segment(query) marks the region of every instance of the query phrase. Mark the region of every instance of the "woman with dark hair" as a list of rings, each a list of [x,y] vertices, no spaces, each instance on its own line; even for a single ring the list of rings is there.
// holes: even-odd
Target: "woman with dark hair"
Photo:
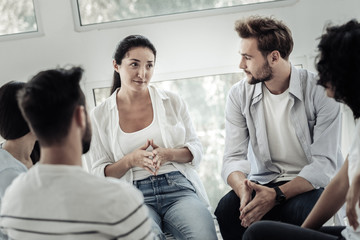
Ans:
[[[12,82],[7,83],[0,88],[0,134],[6,141],[0,144],[0,207],[1,205],[1,200],[4,195],[6,189],[11,183],[20,173],[25,172],[36,162],[39,160],[39,146],[34,147],[36,142],[36,138],[33,133],[31,133],[29,128],[21,113],[17,103],[16,95],[18,90],[20,90],[26,83],[10,81]],[[2,236],[0,231],[0,239],[6,239],[6,236]]]
[[[282,240],[313,239],[323,240],[342,239],[360,239],[360,230],[359,226],[360,218],[360,149],[360,124],[357,124],[352,146],[351,147],[346,160],[343,166],[325,189],[318,201],[304,222],[301,227],[278,222],[265,221],[257,222],[250,226],[246,232],[243,239],[249,240],[272,239]],[[328,27],[326,33],[322,36],[318,46],[320,53],[317,59],[316,67],[319,73],[319,77],[318,84],[325,87],[327,95],[332,98],[349,106],[353,113],[355,119],[360,118],[360,96],[359,92],[360,86],[360,23],[356,20],[352,20],[341,26]],[[346,201],[346,212],[350,226],[336,226],[322,227],[324,223],[334,215]]]
[[[156,49],[148,39],[139,35],[131,35],[122,40],[115,51],[113,63],[114,71],[114,79],[111,96],[91,112],[91,121],[93,125],[93,137],[90,151],[86,158],[92,173],[102,176],[109,176],[125,180],[137,187],[143,194],[151,216],[153,220],[153,229],[159,239],[165,239],[165,232],[170,233],[177,239],[217,239],[212,215],[208,209],[209,205],[207,195],[195,169],[200,163],[202,156],[202,147],[193,127],[185,102],[176,94],[156,88],[149,84],[153,74],[156,57]]]

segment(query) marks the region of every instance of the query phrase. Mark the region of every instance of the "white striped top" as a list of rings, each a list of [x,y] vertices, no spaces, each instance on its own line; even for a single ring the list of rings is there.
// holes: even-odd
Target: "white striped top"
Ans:
[[[38,163],[26,173],[21,175],[8,187],[2,202],[0,218],[0,228],[12,239],[18,240],[22,239],[51,240],[62,239],[60,240],[73,239],[79,240],[86,239],[154,239],[151,230],[151,222],[148,214],[148,210],[144,202],[142,194],[134,187],[128,183],[111,178],[96,177],[85,172],[80,166],[58,165],[47,165]]]

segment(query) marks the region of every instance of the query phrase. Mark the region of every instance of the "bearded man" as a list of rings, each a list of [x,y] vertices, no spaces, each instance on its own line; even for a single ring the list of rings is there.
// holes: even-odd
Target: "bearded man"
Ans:
[[[215,212],[224,239],[240,239],[248,226],[261,219],[281,221],[301,225],[313,207],[324,189],[341,165],[343,161],[340,149],[340,133],[341,121],[339,104],[326,96],[324,88],[317,85],[315,74],[303,69],[296,68],[289,62],[289,56],[293,48],[293,41],[290,29],[280,21],[273,18],[253,16],[246,19],[237,20],[235,28],[241,39],[240,53],[241,59],[239,67],[246,73],[247,78],[235,84],[229,92],[225,112],[225,123],[226,133],[222,172],[222,178],[233,189],[221,199]]]

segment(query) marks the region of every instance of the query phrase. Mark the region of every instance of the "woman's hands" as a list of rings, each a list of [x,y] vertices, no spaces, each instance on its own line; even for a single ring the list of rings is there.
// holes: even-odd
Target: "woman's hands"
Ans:
[[[145,144],[143,146],[129,154],[130,164],[131,167],[139,167],[143,168],[151,173],[151,174],[156,175],[161,166],[165,163],[169,161],[172,161],[171,149],[166,148],[162,148],[157,145],[152,141],[154,140],[147,140]],[[150,145],[154,149],[151,151],[147,151]]]
[[[143,168],[151,173],[155,175],[156,172],[153,163],[154,155],[151,151],[147,151],[147,148],[151,145],[151,141],[147,139],[147,141],[143,146],[129,154],[130,163],[130,167],[138,167]]]
[[[155,175],[156,175],[161,166],[165,163],[169,161],[172,161],[171,149],[166,148],[162,148],[156,145],[153,141],[154,140],[150,140],[150,143],[153,148],[152,154],[153,153],[154,155],[153,162],[155,170]]]
[[[193,156],[191,152],[187,147],[177,148],[162,148],[155,144],[153,140],[147,140],[144,146],[143,146],[129,154],[125,156],[127,160],[125,164],[127,165],[127,169],[134,167],[140,167],[145,169],[151,173],[151,174],[156,175],[158,172],[161,166],[167,162],[188,163],[193,160]],[[152,151],[146,150],[150,147],[148,146],[152,146],[153,150]]]

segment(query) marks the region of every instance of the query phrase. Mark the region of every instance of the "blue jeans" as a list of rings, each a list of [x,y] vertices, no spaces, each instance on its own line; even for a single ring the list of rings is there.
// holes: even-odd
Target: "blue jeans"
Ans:
[[[201,240],[208,239],[217,239],[214,222],[210,212],[198,197],[193,186],[189,180],[184,177],[181,173],[176,171],[156,176],[151,176],[143,180],[134,181],[134,185],[143,193],[145,202],[149,209],[150,216],[153,220],[153,230],[158,239],[165,239],[164,231],[171,234],[177,239],[197,239]]]
[[[266,214],[264,216],[261,220],[274,220],[297,225],[301,225],[314,206],[323,191],[323,188],[318,189],[300,194],[288,200],[282,205],[277,205]],[[233,190],[232,190],[221,199],[215,211],[215,214],[217,218],[222,236],[225,240],[232,239],[241,239],[246,229],[241,226],[241,221],[239,218],[240,214],[239,210],[240,204],[240,200]],[[272,187],[284,184],[286,182],[280,182],[278,183],[273,183],[267,184],[264,186]],[[253,192],[253,197],[255,196],[255,192]]]

